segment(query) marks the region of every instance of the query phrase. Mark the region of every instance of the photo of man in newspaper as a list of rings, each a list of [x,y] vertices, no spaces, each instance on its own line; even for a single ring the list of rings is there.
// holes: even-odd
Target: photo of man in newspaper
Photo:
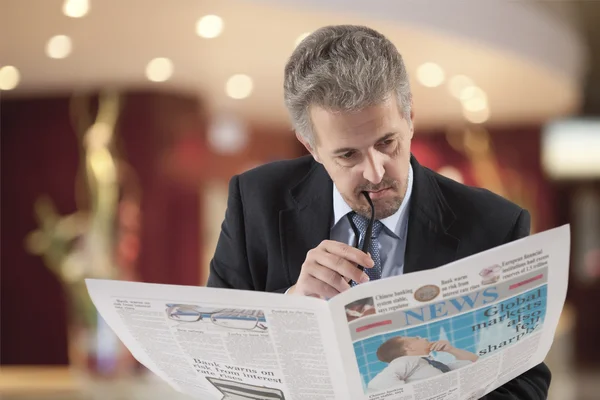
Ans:
[[[477,294],[457,299],[453,298],[410,309],[400,310],[393,313],[375,314],[374,320],[362,325],[350,322],[356,360],[365,393],[374,393],[452,372],[513,346],[523,343],[524,349],[529,348],[524,342],[542,329],[546,315],[547,285],[535,286],[541,275],[536,273],[528,277],[506,283],[505,287],[484,288],[482,293],[496,293],[504,300],[494,303],[476,303]],[[525,285],[530,285],[530,289],[511,295],[513,291],[521,290]],[[368,335],[369,330],[387,327],[377,333]],[[462,312],[452,311],[453,306],[458,306]],[[434,318],[439,314],[441,318]]]
[[[202,307],[197,305],[181,304],[166,304],[166,314],[169,320],[180,322],[174,327],[179,327],[184,324],[188,327],[195,327],[214,331],[231,330],[238,330],[260,332],[265,332],[269,329],[263,311],[259,310],[239,309],[233,309]]]
[[[346,315],[348,322],[352,321],[365,316],[372,315],[376,314],[376,310],[374,305],[374,301],[373,297],[369,297],[360,299],[346,305],[345,308]]]
[[[378,349],[376,354],[379,360],[387,364],[387,367],[377,374],[368,384],[368,389],[379,390],[388,389],[405,383],[409,383],[443,374],[457,369],[477,361],[479,357],[471,352],[454,347],[449,341],[443,340],[431,342],[425,338],[396,336],[384,342]],[[447,363],[438,360],[431,354],[435,352],[444,352],[454,356],[454,361]]]

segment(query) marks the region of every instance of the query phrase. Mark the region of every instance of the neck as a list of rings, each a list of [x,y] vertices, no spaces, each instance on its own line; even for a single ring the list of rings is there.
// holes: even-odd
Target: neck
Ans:
[[[428,357],[429,355],[429,353],[418,352],[414,351],[407,351],[406,354],[406,356],[411,356]]]

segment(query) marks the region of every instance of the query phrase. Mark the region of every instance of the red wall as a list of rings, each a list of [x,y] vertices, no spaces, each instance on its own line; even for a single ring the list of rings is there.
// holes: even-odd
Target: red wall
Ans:
[[[56,205],[60,215],[76,212],[75,193],[75,178],[79,163],[76,137],[70,123],[68,96],[40,99],[2,100],[1,141],[2,192],[1,249],[1,364],[67,364],[67,320],[64,296],[59,283],[40,258],[27,252],[24,246],[24,236],[38,227],[33,211],[34,201],[46,193]],[[165,160],[183,138],[201,141],[203,133],[203,122],[198,115],[200,107],[194,99],[155,93],[131,93],[126,95],[119,128],[122,147],[140,185],[142,193],[139,244],[131,243],[132,251],[139,251],[136,266],[139,279],[144,281],[179,284],[194,284],[200,281],[198,261],[200,257],[199,200],[198,185],[182,179],[180,168],[169,168]],[[195,166],[202,166],[200,158]]]

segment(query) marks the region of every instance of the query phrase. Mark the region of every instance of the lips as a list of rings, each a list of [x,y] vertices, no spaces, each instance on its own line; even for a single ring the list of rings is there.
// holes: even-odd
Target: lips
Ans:
[[[368,191],[370,198],[373,199],[379,198],[384,196],[392,189],[388,188],[386,188],[376,191]]]

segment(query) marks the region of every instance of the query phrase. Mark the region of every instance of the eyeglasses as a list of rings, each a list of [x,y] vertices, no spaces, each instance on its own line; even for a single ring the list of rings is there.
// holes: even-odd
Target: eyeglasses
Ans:
[[[262,311],[250,310],[228,309],[203,309],[199,306],[176,304],[167,304],[166,313],[169,319],[184,323],[191,323],[208,320],[215,325],[226,328],[248,330],[260,329],[261,330],[267,330],[266,322]]]
[[[367,191],[362,191],[361,193],[366,199],[369,205],[371,210],[371,214],[370,219],[368,223],[363,242],[361,250],[365,253],[368,253],[369,251],[370,240],[367,240],[367,238],[371,238],[373,226],[375,218],[375,210],[374,205]],[[359,248],[360,233],[358,229],[354,223],[350,214],[348,214],[348,219],[352,229],[353,229],[355,236],[355,240],[354,247]],[[359,265],[358,264],[358,268],[362,271],[364,271],[364,267]]]
[[[279,389],[262,386],[258,386],[245,383],[211,377],[206,377],[207,380],[224,395],[223,399],[258,400],[285,400],[284,393]]]

